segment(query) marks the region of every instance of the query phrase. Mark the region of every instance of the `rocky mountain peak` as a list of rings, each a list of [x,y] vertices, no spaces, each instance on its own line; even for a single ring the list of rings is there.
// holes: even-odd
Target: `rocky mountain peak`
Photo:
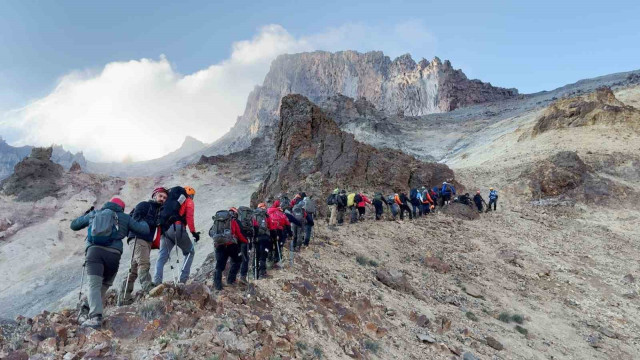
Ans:
[[[424,185],[431,186],[447,181],[455,181],[453,171],[443,164],[427,163],[418,160],[397,150],[385,149],[381,150],[355,140],[353,135],[345,132],[317,106],[308,99],[300,95],[288,95],[282,99],[279,128],[275,136],[276,146],[276,153],[274,161],[264,181],[252,198],[253,205],[283,192],[302,191],[319,196],[324,196],[337,187],[353,191],[383,192],[388,193],[406,191],[410,188]]]
[[[53,162],[51,158],[53,151],[52,147],[47,148],[33,148],[30,155],[15,165],[13,174],[3,181],[3,191],[8,195],[15,195],[18,201],[35,201],[54,194],[61,188],[61,180],[65,169],[60,165]]]
[[[381,52],[360,53],[355,51],[343,51],[334,53],[323,51],[278,56],[273,62],[264,82],[249,95],[244,114],[240,116],[232,130],[215,144],[218,153],[233,152],[249,146],[251,139],[261,135],[266,127],[277,124],[281,100],[287,94],[301,94],[316,103],[328,97],[342,95],[356,99],[364,98],[379,110],[389,114],[402,114],[408,116],[417,116],[454,110],[458,108],[475,104],[512,98],[518,95],[517,89],[503,89],[475,80],[468,80],[462,71],[453,69],[449,61],[442,62],[437,56],[430,62],[423,60],[418,63],[407,53],[393,60]]]

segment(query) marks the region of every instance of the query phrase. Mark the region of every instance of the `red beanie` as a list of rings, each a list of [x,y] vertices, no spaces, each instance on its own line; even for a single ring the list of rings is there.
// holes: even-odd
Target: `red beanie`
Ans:
[[[109,201],[116,204],[122,207],[123,211],[125,208],[125,203],[121,199],[117,197],[114,197]]]

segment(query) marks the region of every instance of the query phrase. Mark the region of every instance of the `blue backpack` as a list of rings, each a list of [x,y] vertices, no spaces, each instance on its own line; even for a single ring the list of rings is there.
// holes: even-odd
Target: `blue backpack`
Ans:
[[[109,209],[102,209],[93,213],[90,220],[87,239],[89,243],[101,246],[110,246],[112,243],[119,229],[118,226],[118,218],[117,213]]]

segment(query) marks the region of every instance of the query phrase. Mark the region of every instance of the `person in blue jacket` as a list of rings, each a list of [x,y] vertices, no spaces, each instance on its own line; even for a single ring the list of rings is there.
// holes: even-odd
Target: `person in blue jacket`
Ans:
[[[101,209],[97,211],[91,209],[85,214],[72,221],[70,228],[74,231],[78,231],[88,227],[88,234],[85,247],[85,262],[89,289],[87,297],[88,305],[88,319],[83,319],[81,327],[102,328],[103,300],[107,290],[112,285],[117,273],[121,256],[123,251],[123,244],[122,239],[126,237],[130,231],[141,236],[149,234],[149,226],[144,220],[137,221],[124,212],[125,204],[119,197],[113,197],[110,201],[105,203]],[[95,219],[104,219],[103,214],[115,214],[113,218],[113,230],[107,239],[101,239],[99,243],[92,235],[92,226],[97,226]]]
[[[491,209],[493,203],[493,209],[494,211],[497,210],[497,206],[498,194],[497,190],[495,190],[492,186],[490,189],[489,195],[489,199],[488,208]]]
[[[446,181],[442,183],[441,194],[443,201],[443,205],[448,204],[450,203],[452,196],[454,196],[457,194],[453,185],[448,183]]]

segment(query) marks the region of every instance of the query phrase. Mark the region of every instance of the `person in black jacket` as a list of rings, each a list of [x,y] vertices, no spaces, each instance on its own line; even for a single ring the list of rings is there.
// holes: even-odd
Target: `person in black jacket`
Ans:
[[[409,204],[409,199],[406,194],[406,193],[402,192],[399,196],[400,204],[399,203],[400,211],[400,220],[404,220],[404,212],[407,211],[410,219],[413,219],[413,216],[412,211],[408,204]]]
[[[347,197],[346,190],[342,189],[344,190],[341,190],[339,196],[338,195],[337,209],[338,225],[342,225],[344,222],[344,215],[346,210],[347,204]]]
[[[482,198],[481,193],[479,189],[473,199],[474,202],[479,212],[482,212],[483,210],[483,203],[486,201]]]
[[[137,221],[143,221],[147,223],[150,230],[149,234],[143,235],[139,235],[132,232],[129,233],[127,243],[131,246],[132,239],[134,247],[129,275],[125,280],[121,290],[124,294],[124,303],[131,303],[133,299],[131,295],[133,291],[135,280],[139,279],[140,284],[143,291],[147,292],[153,288],[153,284],[150,272],[150,254],[154,237],[157,236],[156,230],[157,218],[161,207],[167,199],[167,190],[163,187],[159,187],[153,190],[151,199],[137,204],[132,213],[133,219]]]

